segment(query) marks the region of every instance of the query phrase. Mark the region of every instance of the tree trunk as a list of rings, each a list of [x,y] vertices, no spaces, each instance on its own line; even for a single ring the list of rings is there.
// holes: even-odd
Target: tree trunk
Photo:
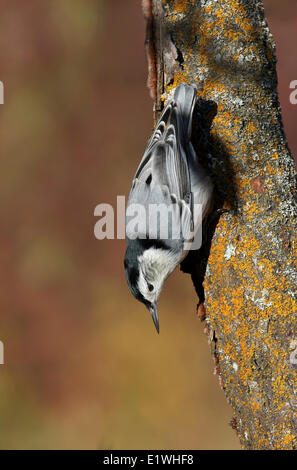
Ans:
[[[262,0],[144,0],[144,8],[148,23],[147,47],[150,66],[149,82],[157,115],[174,88],[181,82],[196,83],[200,100],[193,126],[193,137],[196,150],[212,175],[216,185],[215,210],[221,209],[219,217],[210,220],[208,233],[212,240],[201,250],[199,261],[191,267],[192,278],[200,298],[199,315],[206,318],[206,329],[213,347],[214,359],[222,388],[234,411],[233,424],[244,449],[297,449],[296,386],[297,358],[297,273],[296,264],[297,242],[296,177],[294,161],[285,138],[277,92],[275,45],[266,23]]]

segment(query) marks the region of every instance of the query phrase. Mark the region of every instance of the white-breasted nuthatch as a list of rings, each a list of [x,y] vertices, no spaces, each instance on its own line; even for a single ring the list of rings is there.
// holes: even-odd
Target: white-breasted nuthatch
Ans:
[[[197,97],[195,87],[191,85],[181,84],[175,90],[173,99],[169,101],[162,114],[150,139],[133,181],[128,201],[126,213],[126,232],[127,248],[124,263],[128,285],[134,297],[146,305],[152,316],[157,332],[159,332],[159,324],[157,308],[157,303],[164,281],[183,260],[189,251],[189,245],[192,241],[211,205],[213,186],[210,178],[199,163],[198,158],[191,142],[192,124],[192,117]],[[158,223],[158,231],[155,230],[151,213],[151,207],[159,208],[164,207],[171,210],[171,218],[159,216]],[[142,219],[137,223],[137,230],[131,228],[131,217],[134,210],[139,206],[143,208],[141,215]],[[194,209],[198,204],[201,211],[200,217],[196,217]]]

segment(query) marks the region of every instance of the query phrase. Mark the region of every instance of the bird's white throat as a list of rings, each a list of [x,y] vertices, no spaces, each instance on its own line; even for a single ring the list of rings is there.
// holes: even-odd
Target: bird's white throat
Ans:
[[[170,251],[166,251],[160,248],[152,247],[144,251],[144,253],[140,256],[138,258],[140,270],[140,275],[138,283],[141,291],[145,291],[147,281],[152,281],[155,285],[157,293],[162,287],[164,281],[171,273],[180,262],[180,255]]]

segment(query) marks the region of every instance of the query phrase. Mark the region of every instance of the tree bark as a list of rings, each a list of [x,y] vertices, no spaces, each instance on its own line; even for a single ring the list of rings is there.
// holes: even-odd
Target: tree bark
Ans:
[[[262,0],[146,0],[144,5],[151,13],[149,32],[148,49],[156,80],[151,82],[151,91],[156,100],[155,110],[156,116],[175,87],[182,82],[195,83],[200,100],[193,126],[193,137],[196,150],[213,177],[216,187],[214,209],[225,209],[209,223],[210,242],[201,250],[200,257],[191,267],[192,278],[200,298],[199,313],[202,319],[206,318],[206,329],[211,341],[216,369],[226,396],[234,411],[232,423],[244,449],[297,449],[297,407],[296,384],[297,362],[297,274],[296,263],[297,243],[296,174],[294,162],[285,138],[277,92],[275,44],[266,23]]]

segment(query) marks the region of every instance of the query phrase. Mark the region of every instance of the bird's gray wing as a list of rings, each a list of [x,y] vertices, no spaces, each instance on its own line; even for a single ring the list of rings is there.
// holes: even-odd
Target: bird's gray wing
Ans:
[[[176,196],[170,193],[167,185],[154,185],[135,179],[129,197],[126,214],[126,234],[127,238],[133,239],[137,238],[155,240],[163,240],[169,250],[180,251],[185,240],[191,239],[192,221],[192,214],[189,205],[183,200],[178,200]]]
[[[142,204],[148,210],[150,205],[157,204],[174,205],[174,214],[172,228],[174,228],[177,220],[186,240],[193,226],[192,199],[190,175],[187,159],[188,147],[188,130],[191,122],[196,94],[194,87],[184,85],[180,87],[180,92],[175,94],[177,98],[168,103],[162,115],[150,140],[136,173],[129,197],[128,204]],[[163,217],[164,230],[167,222]],[[144,236],[144,229],[139,230]],[[145,233],[147,234],[147,227]]]
[[[178,200],[183,200],[188,203],[190,202],[191,188],[188,165],[187,161],[186,150],[181,143],[182,139],[180,135],[182,132],[180,119],[177,106],[173,106],[171,111],[169,123],[161,141],[156,142],[152,151],[152,179],[155,184],[168,186],[169,193],[175,195]]]
[[[170,101],[166,107],[149,142],[145,152],[136,173],[135,178],[141,181],[163,186],[164,185],[168,187],[170,193],[174,194],[178,200],[190,201],[191,186],[185,145],[181,145],[184,141],[184,126],[183,119],[180,107],[176,105],[175,101]]]

